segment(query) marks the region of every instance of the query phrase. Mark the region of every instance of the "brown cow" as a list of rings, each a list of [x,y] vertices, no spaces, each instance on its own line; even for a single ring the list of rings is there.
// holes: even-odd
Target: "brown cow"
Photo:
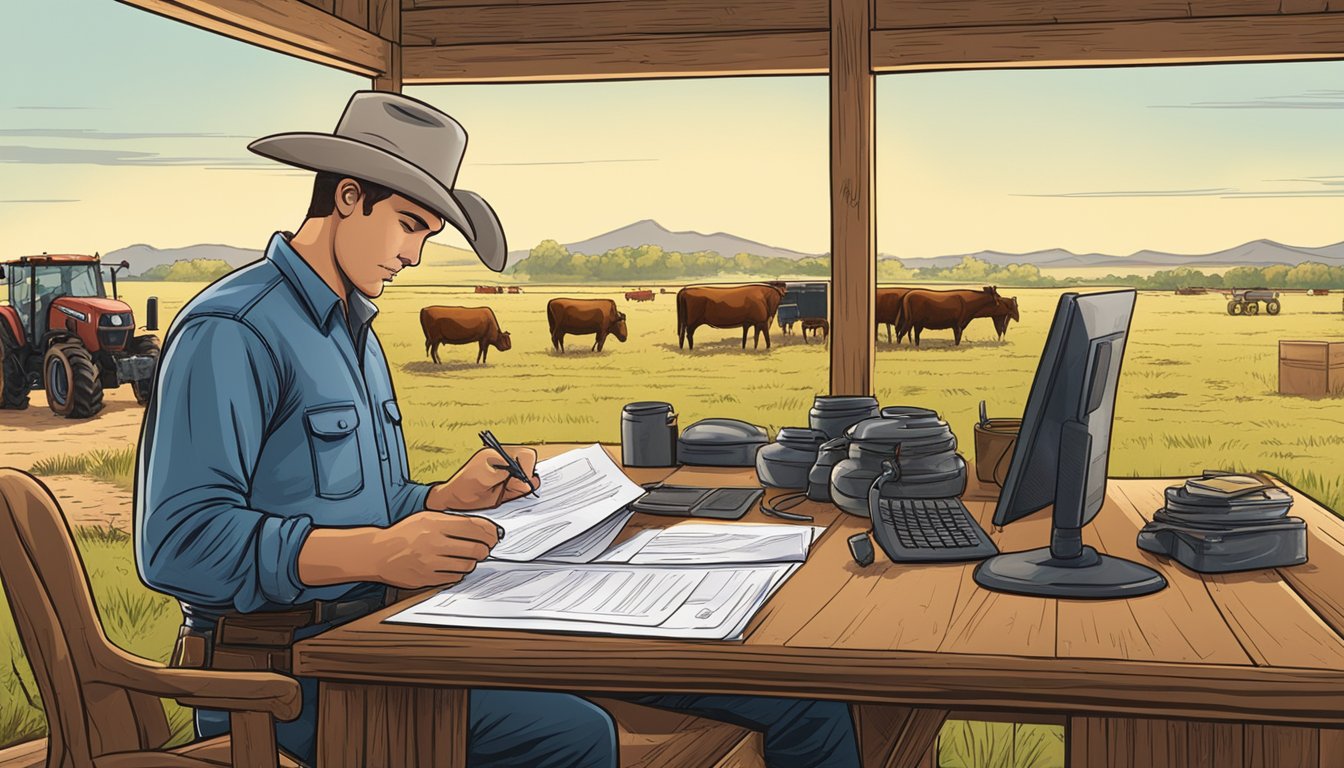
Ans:
[[[569,334],[580,335],[597,334],[592,350],[601,352],[608,334],[614,335],[623,344],[628,338],[626,315],[617,310],[615,302],[609,299],[588,299],[554,298],[549,301],[547,307],[547,317],[554,351],[564,352],[564,335]]]
[[[828,339],[829,335],[829,322],[824,318],[803,318],[801,321],[801,332],[804,342],[807,343],[809,329],[815,339],[817,332],[820,331],[824,338]]]
[[[487,307],[429,306],[421,309],[420,318],[426,341],[426,352],[436,364],[440,362],[437,349],[440,344],[461,344],[478,343],[479,347],[476,363],[486,363],[489,346],[494,345],[499,351],[508,351],[511,347],[510,333],[501,331],[493,311]]]
[[[923,329],[951,329],[954,333],[955,343],[959,345],[964,331],[970,321],[978,317],[992,317],[998,314],[1018,320],[1016,300],[1001,297],[994,287],[986,287],[982,290],[912,290],[903,297],[897,332],[898,342],[910,333],[917,347],[920,342],[920,335]]]
[[[887,329],[888,344],[892,342],[892,327],[899,325],[899,319],[902,300],[910,288],[897,287],[895,288],[878,288],[876,292],[875,309],[875,325],[879,327],[885,325]]]
[[[707,325],[717,328],[742,328],[742,348],[745,349],[748,328],[755,328],[754,347],[758,348],[760,337],[764,331],[767,349],[771,346],[769,330],[786,290],[784,283],[768,283],[737,286],[693,286],[681,289],[677,295],[677,311],[679,348],[685,344],[694,349],[693,334],[700,325]]]

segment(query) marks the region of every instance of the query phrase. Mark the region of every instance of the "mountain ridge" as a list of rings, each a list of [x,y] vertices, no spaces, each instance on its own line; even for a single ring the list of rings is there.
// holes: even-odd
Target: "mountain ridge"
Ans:
[[[901,258],[902,263],[911,269],[952,267],[968,256],[999,266],[1028,264],[1045,269],[1083,267],[1122,270],[1133,268],[1224,268],[1234,266],[1296,265],[1309,261],[1344,267],[1344,242],[1315,247],[1289,245],[1265,237],[1205,254],[1185,254],[1143,249],[1124,256],[1093,252],[1080,254],[1058,247],[1020,253],[989,250],[932,257]],[[652,243],[669,251],[713,251],[728,258],[740,252],[798,260],[808,258],[829,258],[829,253],[811,253],[765,244],[726,232],[702,233],[691,230],[676,231],[665,228],[654,219],[644,219],[581,241],[563,244],[572,252],[599,253],[619,247],[636,247]],[[263,257],[263,251],[220,244],[206,244],[160,249],[142,242],[107,252],[103,260],[115,263],[123,259],[131,263],[130,275],[137,275],[152,267],[185,259],[222,259],[235,268]],[[477,262],[468,250],[429,242],[424,257],[425,265],[471,264]],[[527,258],[529,250],[510,251],[510,264]],[[897,258],[888,254],[879,254],[880,258]]]

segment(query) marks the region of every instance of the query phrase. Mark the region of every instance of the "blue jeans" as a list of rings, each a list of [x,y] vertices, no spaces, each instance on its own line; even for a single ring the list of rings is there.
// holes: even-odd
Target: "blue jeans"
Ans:
[[[618,768],[617,736],[613,720],[604,710],[580,697],[561,693],[472,689],[469,698],[468,762],[469,768]],[[654,695],[623,696],[633,702],[732,723],[764,733],[766,764],[772,768],[858,768],[859,762],[853,726],[847,706],[840,703],[761,697],[714,695]],[[316,764],[317,681],[299,677],[304,706],[297,720],[276,723],[277,741],[283,750],[306,765]],[[196,714],[197,736],[208,738],[228,732],[228,713],[199,709]]]

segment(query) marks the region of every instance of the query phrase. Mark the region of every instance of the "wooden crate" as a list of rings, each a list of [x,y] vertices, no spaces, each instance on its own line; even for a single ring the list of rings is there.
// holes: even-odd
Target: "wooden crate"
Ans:
[[[1319,397],[1344,393],[1344,342],[1281,340],[1279,344],[1279,394]]]

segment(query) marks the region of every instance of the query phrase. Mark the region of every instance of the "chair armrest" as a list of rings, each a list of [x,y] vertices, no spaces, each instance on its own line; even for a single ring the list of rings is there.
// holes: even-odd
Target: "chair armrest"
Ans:
[[[158,697],[174,699],[185,705],[241,712],[265,713],[284,721],[292,720],[300,713],[302,701],[299,683],[295,679],[271,672],[225,671],[168,667],[124,654],[118,654],[117,661],[100,665],[100,682],[138,691]]]

